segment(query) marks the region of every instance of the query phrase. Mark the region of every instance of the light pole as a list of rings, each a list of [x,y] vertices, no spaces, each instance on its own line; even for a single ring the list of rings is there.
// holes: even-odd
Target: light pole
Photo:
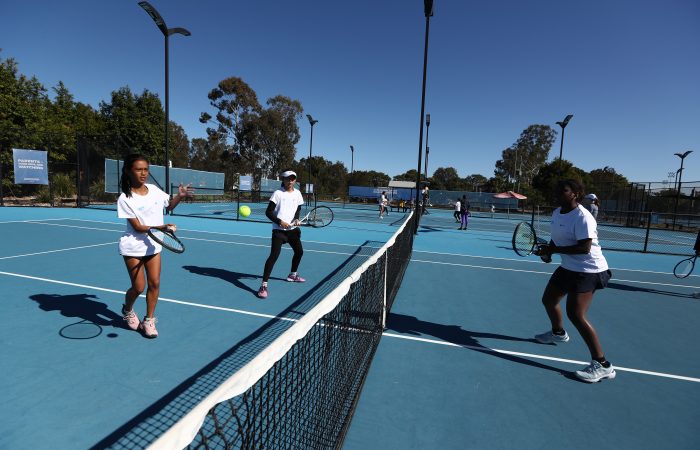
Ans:
[[[429,151],[429,134],[430,118],[430,114],[426,114],[426,145],[425,166],[425,175],[424,177],[427,182],[428,175],[428,171]]]
[[[318,123],[318,120],[314,120],[310,114],[306,115],[311,127],[310,144],[309,155],[309,159],[307,163],[308,180],[307,185],[307,194],[310,194],[309,190],[309,186],[311,183],[312,178],[311,175],[311,168],[310,170],[311,164],[312,151],[313,139],[313,128],[316,123]]]
[[[170,194],[169,165],[169,36],[173,34],[181,34],[185,36],[191,36],[190,32],[184,28],[179,27],[175,28],[168,28],[164,20],[155,8],[146,1],[142,1],[138,3],[152,18],[164,36],[165,46],[165,136],[165,185],[166,193]]]
[[[559,166],[559,174],[561,177],[562,169],[562,157],[563,149],[564,135],[565,129],[567,125],[573,116],[574,115],[568,114],[563,121],[557,122],[555,123],[560,126],[562,130],[562,133],[560,145]]]
[[[351,144],[350,146],[351,152],[351,174],[355,173],[354,172],[354,148]]]
[[[682,175],[684,159],[691,153],[694,151],[690,150],[683,153],[673,153],[681,159],[681,164],[680,168],[678,172],[678,179],[677,192],[675,204],[674,209],[673,223],[673,227],[675,228],[676,218],[680,195],[682,184]]]
[[[433,0],[424,0],[424,14],[426,18],[423,73],[420,121],[418,163],[416,181],[415,210],[417,214],[415,222],[414,234],[418,233],[419,220],[420,216],[419,209],[420,184],[422,152],[423,126],[423,122],[425,114],[425,96],[427,72],[428,50],[430,17],[433,17]]]

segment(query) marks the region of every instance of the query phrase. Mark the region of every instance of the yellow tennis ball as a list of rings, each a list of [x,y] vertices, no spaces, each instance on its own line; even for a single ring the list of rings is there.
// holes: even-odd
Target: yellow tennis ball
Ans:
[[[240,215],[244,217],[248,217],[251,213],[251,211],[250,207],[246,205],[242,205],[241,207],[240,205],[239,211]]]

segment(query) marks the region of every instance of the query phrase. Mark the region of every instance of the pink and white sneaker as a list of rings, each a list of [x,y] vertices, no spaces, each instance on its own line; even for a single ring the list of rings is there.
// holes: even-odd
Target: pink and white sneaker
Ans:
[[[305,282],[306,280],[298,275],[299,274],[289,274],[287,278],[286,277],[286,281],[291,282]]]
[[[257,293],[257,296],[262,299],[263,299],[267,298],[268,294],[268,290],[266,286],[261,285]]]
[[[139,328],[140,322],[136,314],[132,310],[128,311],[125,310],[125,307],[123,307],[122,310],[123,319],[129,329],[135,331]]]
[[[142,332],[145,337],[152,339],[158,337],[158,332],[155,326],[156,322],[156,318],[150,318],[144,317],[144,319],[139,326],[140,331]]]

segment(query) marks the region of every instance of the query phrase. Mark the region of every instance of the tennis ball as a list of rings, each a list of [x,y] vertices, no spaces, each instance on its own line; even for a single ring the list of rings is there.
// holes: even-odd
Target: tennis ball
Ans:
[[[251,211],[250,207],[246,205],[242,205],[241,207],[240,205],[239,211],[240,215],[244,217],[248,217],[251,213]]]

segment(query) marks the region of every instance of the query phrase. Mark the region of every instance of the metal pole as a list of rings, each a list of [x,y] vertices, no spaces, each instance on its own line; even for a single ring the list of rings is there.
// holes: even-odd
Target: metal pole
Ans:
[[[351,174],[354,173],[354,148],[351,144],[350,148],[351,150]]]
[[[678,173],[678,180],[677,193],[674,208],[673,225],[674,229],[675,229],[678,207],[682,185],[682,174],[683,168],[684,158],[681,158],[681,166]]]
[[[422,153],[423,129],[425,113],[425,96],[427,72],[428,53],[429,33],[429,28],[430,18],[433,14],[432,9],[433,0],[424,0],[426,22],[425,33],[424,56],[421,103],[420,122],[419,144],[417,173],[416,184],[415,207],[416,217],[414,230],[414,234],[418,234],[419,221],[420,216],[419,208],[420,184]]]
[[[559,158],[560,162],[562,160],[563,146],[564,139],[565,127],[562,127],[562,137],[560,143],[560,153]]]
[[[309,159],[307,163],[308,179],[309,180],[307,184],[307,194],[310,194],[309,189],[309,184],[310,186],[312,180],[310,167],[311,165],[312,152],[313,134],[313,124],[312,122],[311,127],[310,144],[309,155]]]
[[[428,171],[429,149],[429,134],[430,118],[430,114],[426,114],[426,148],[424,176],[424,177],[427,182],[428,176]]]
[[[165,185],[166,193],[170,195],[169,160],[169,74],[169,35],[165,33],[164,41],[165,39]]]

